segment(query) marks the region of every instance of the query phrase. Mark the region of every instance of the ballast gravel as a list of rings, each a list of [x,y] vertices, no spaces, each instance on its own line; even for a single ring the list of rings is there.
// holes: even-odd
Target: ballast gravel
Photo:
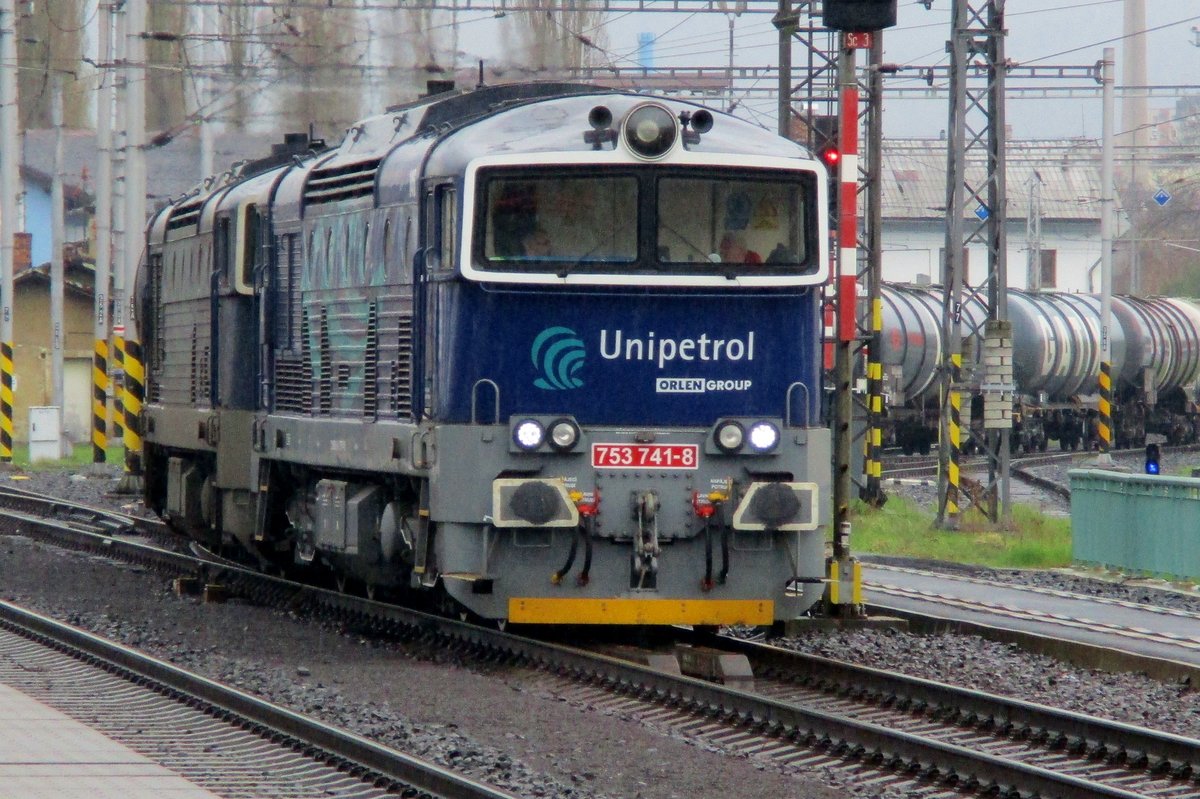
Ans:
[[[348,627],[335,628],[287,613],[234,601],[215,605],[173,595],[165,576],[104,558],[69,551],[0,532],[0,595],[288,707],[506,788],[516,795],[557,799],[672,799],[738,796],[896,796],[854,784],[852,773],[834,769],[801,770],[726,751],[639,722],[619,712],[590,707],[556,694],[541,681],[516,668],[461,663],[455,656],[381,641]],[[887,630],[825,632],[782,642],[797,649],[1067,708],[1200,738],[1200,705],[1193,686],[1080,669],[1006,645],[964,635],[923,636]],[[49,471],[0,474],[0,484],[16,476],[30,478],[11,484],[78,502],[137,512],[136,499],[113,494],[116,471],[100,468],[81,474]],[[1053,573],[987,572],[986,576],[1128,599],[1131,591],[1158,604],[1154,590]]]

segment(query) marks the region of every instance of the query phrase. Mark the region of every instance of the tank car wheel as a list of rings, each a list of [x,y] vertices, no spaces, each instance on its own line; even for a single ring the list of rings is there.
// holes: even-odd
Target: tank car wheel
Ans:
[[[1042,435],[1043,436],[1039,436],[1037,443],[1037,448],[1039,452],[1046,452],[1048,447],[1048,440],[1046,436]]]

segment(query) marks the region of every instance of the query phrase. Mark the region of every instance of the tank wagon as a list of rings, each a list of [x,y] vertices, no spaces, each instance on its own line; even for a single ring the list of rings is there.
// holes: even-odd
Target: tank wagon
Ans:
[[[767,624],[799,615],[822,596],[831,435],[821,424],[819,287],[827,280],[826,175],[807,150],[742,121],[681,101],[560,84],[527,84],[432,96],[355,124],[336,148],[293,137],[268,160],[241,166],[162,209],[151,219],[139,286],[147,394],[143,420],[146,502],[172,523],[213,547],[235,547],[276,568],[325,570],[342,586],[420,594],[481,618],[526,623]]]
[[[1008,309],[1013,331],[1015,399],[1012,446],[1026,451],[1045,450],[1049,440],[1056,440],[1064,451],[1097,446],[1101,299],[1097,295],[1009,290]],[[1149,434],[1163,435],[1170,444],[1195,442],[1200,428],[1195,402],[1200,375],[1200,309],[1184,299],[1116,296],[1113,300],[1112,351],[1114,446],[1139,446]],[[908,453],[928,451],[937,438],[939,365],[942,340],[942,293],[940,288],[892,284],[883,289],[883,337],[882,360],[888,385],[891,441]],[[985,310],[977,301],[963,303],[964,331],[979,326]],[[963,365],[969,374],[980,358],[979,341],[967,339]],[[981,418],[981,397],[972,398],[974,427]]]

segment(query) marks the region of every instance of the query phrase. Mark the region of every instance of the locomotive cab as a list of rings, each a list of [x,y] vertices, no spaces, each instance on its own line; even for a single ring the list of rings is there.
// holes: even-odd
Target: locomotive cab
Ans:
[[[534,623],[673,621],[697,623],[767,623],[799,614],[820,596],[829,440],[819,421],[817,287],[824,280],[823,179],[814,163],[783,157],[723,153],[717,125],[705,121],[703,135],[680,124],[687,114],[633,98],[611,98],[601,107],[573,101],[584,147],[532,153],[484,155],[467,160],[460,185],[427,195],[441,274],[429,280],[426,310],[438,351],[427,372],[426,413],[438,423],[438,460],[452,468],[469,458],[478,478],[491,477],[490,491],[449,480],[431,481],[431,515],[440,519],[434,549],[450,592],[483,615]],[[494,579],[493,574],[523,574],[536,587]],[[453,229],[461,236],[451,244],[443,236]],[[610,130],[595,122],[616,119]]]

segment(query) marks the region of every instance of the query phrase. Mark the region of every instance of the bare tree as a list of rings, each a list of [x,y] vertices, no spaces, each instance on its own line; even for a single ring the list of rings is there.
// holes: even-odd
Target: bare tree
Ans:
[[[449,14],[427,10],[400,10],[392,22],[392,42],[388,50],[388,74],[395,84],[391,101],[410,101],[426,91],[427,81],[433,79],[453,79],[456,60],[456,32]]]
[[[370,71],[365,61],[365,30],[371,23],[369,16],[351,12],[307,7],[297,8],[282,4],[277,7],[270,47],[275,75],[280,82],[273,94],[283,126],[303,128],[310,124],[331,128],[342,128],[354,121],[360,113],[359,98],[364,75]]]
[[[218,104],[224,109],[223,120],[236,130],[245,131],[251,118],[250,103],[257,77],[253,61],[250,34],[253,29],[253,13],[243,0],[226,0],[219,7],[218,36],[224,47],[223,55],[227,79],[222,85],[221,90],[227,93]]]
[[[165,41],[153,38],[146,45],[147,64],[146,111],[146,122],[148,130],[163,130],[179,125],[187,115],[186,97],[187,65],[182,57],[184,42],[183,35],[187,29],[187,6],[150,0],[147,20],[149,31],[175,37],[174,41]]]
[[[18,87],[21,125],[25,128],[45,128],[51,125],[50,74],[55,71],[78,74],[82,64],[85,25],[82,0],[55,0],[41,3],[18,3]],[[68,81],[64,95],[64,122],[67,127],[83,127],[88,124],[89,94],[86,87],[77,81]]]
[[[512,58],[516,64],[530,67],[538,71],[551,73],[565,67],[579,67],[589,65],[597,53],[602,53],[605,43],[601,26],[604,16],[603,10],[586,8],[586,2],[573,2],[569,0],[533,0],[540,10],[514,15],[516,19],[515,43],[518,53]]]

